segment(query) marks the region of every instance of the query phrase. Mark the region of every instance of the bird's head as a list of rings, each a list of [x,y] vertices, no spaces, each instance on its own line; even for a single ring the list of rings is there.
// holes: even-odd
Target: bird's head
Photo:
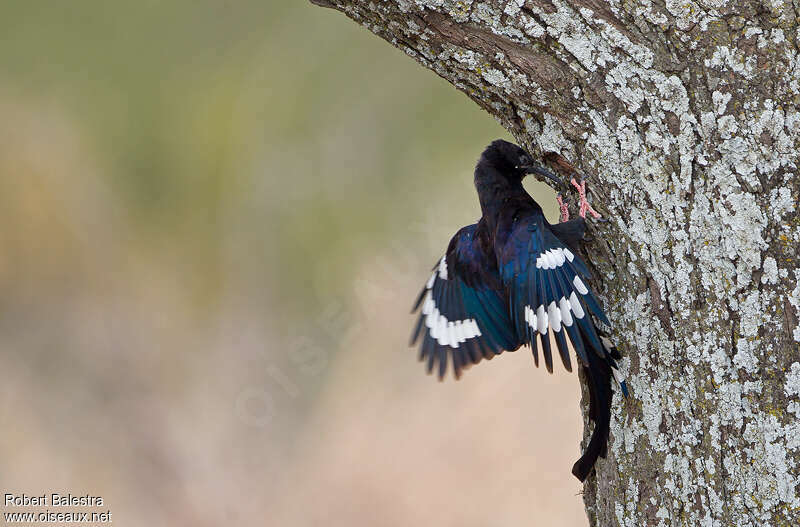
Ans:
[[[483,161],[496,170],[508,179],[521,180],[528,174],[535,173],[555,181],[559,186],[564,184],[559,178],[536,162],[534,160],[531,155],[522,148],[515,144],[501,139],[497,139],[490,144],[484,151],[481,157]]]

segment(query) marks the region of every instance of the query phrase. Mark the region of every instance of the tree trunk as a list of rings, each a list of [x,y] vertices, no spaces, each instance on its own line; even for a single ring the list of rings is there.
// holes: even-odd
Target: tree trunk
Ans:
[[[797,31],[800,3],[781,0],[761,3],[732,0],[649,1],[550,0],[312,0],[342,11],[453,84],[494,116],[534,154],[559,153],[587,177],[594,207],[612,222],[598,226],[588,250],[595,282],[624,353],[632,397],[627,403],[616,396],[608,455],[585,485],[584,498],[591,526],[726,525],[800,525],[800,323],[798,179],[795,173],[800,163],[800,60]]]

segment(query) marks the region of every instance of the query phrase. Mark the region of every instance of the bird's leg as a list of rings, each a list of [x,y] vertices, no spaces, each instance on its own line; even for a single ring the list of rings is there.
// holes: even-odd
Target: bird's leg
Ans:
[[[557,201],[559,205],[560,215],[560,221],[561,223],[565,222],[569,220],[569,216],[568,203],[564,201],[560,192],[556,196]]]
[[[579,213],[580,217],[585,218],[587,212],[591,214],[596,219],[600,219],[601,215],[594,210],[588,202],[586,198],[585,178],[581,176],[579,184],[573,177],[570,182],[577,190],[579,195]]]

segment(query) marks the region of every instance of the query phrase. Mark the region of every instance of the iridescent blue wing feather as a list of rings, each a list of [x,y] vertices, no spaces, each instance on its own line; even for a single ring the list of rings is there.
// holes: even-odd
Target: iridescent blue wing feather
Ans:
[[[435,367],[440,378],[446,373],[448,362],[452,362],[454,374],[458,379],[463,369],[484,359],[489,359],[505,350],[516,350],[520,345],[510,320],[507,300],[502,282],[497,271],[496,260],[487,241],[482,238],[477,223],[460,229],[451,240],[446,253],[433,269],[433,274],[419,295],[412,312],[421,311],[411,339],[411,346],[420,340],[420,360],[426,361],[429,374]]]
[[[510,307],[517,335],[521,341],[532,346],[536,359],[538,349],[542,349],[547,370],[552,371],[552,352],[557,351],[567,369],[571,369],[570,353],[575,353],[583,364],[587,363],[587,348],[605,358],[607,353],[588,314],[593,315],[605,324],[609,323],[596,298],[584,281],[590,276],[588,270],[579,256],[575,254],[552,233],[541,214],[533,212],[515,222],[503,245],[495,248],[501,278],[512,300]]]

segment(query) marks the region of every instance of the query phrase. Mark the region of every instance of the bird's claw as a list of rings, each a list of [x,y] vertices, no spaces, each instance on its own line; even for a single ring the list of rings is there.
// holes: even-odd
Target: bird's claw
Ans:
[[[579,216],[585,219],[587,211],[595,220],[601,220],[601,215],[596,211],[595,211],[586,199],[586,179],[584,175],[580,174],[578,177],[580,182],[576,181],[575,176],[570,180],[570,184],[577,189],[579,196]]]
[[[569,220],[569,215],[568,202],[564,201],[561,193],[559,192],[556,197],[556,199],[559,205],[560,215],[560,222],[565,222]]]

